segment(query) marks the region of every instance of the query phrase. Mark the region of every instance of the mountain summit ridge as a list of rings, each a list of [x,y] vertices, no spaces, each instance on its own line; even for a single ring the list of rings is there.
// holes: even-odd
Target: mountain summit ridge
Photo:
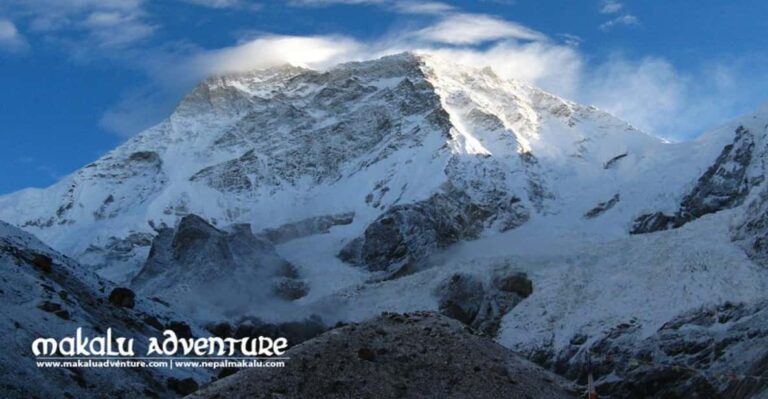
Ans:
[[[758,336],[734,343],[738,328],[723,334],[717,327],[669,331],[669,323],[695,326],[698,316],[679,316],[731,309],[729,303],[752,304],[736,312],[750,329],[749,314],[763,314],[768,262],[768,183],[765,179],[768,155],[768,114],[763,109],[718,127],[691,142],[669,143],[644,133],[606,112],[571,102],[521,82],[501,79],[491,70],[460,66],[431,55],[402,54],[370,61],[347,63],[322,72],[290,67],[208,78],[184,98],[171,116],[47,189],[26,190],[0,198],[0,218],[19,226],[108,279],[134,288],[139,296],[159,297],[175,310],[184,309],[194,323],[237,322],[233,316],[288,323],[319,314],[328,323],[366,320],[382,312],[437,311],[471,325],[487,326],[499,343],[576,380],[586,354],[596,348],[615,348],[627,359],[646,348],[672,348],[662,360],[685,365],[692,359],[674,349],[701,335],[720,342],[739,359]],[[596,356],[598,384],[615,393],[637,392],[632,382],[665,375],[664,365],[617,369],[609,356]],[[689,375],[675,375],[671,391],[722,392],[735,387],[705,377],[691,388]],[[751,368],[756,356],[736,366],[726,358],[699,367],[711,371]],[[668,388],[651,387],[644,397]]]
[[[85,263],[101,267],[122,259],[127,267],[118,274],[132,275],[149,250],[145,240],[136,239],[164,226],[174,226],[181,216],[194,212],[214,224],[251,223],[257,230],[312,217],[349,212],[356,213],[358,230],[392,206],[426,200],[449,182],[485,208],[499,208],[499,201],[516,201],[513,219],[521,219],[523,213],[562,213],[562,203],[574,190],[566,180],[589,188],[606,173],[649,165],[646,159],[659,152],[669,153],[667,145],[603,111],[570,102],[521,82],[501,79],[489,69],[477,69],[452,64],[436,56],[404,53],[370,61],[346,63],[322,72],[291,66],[207,78],[186,96],[168,119],[140,134],[47,189],[26,191],[0,198],[0,217],[35,233],[55,247]],[[614,196],[619,189],[598,188],[599,193],[579,194],[580,214]],[[694,179],[695,170],[681,173],[683,180]],[[484,218],[487,225],[505,217]]]

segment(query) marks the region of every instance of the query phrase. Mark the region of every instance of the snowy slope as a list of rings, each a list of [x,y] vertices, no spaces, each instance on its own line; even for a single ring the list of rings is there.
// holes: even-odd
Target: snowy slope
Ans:
[[[33,233],[57,249],[85,263],[108,268],[104,274],[116,280],[127,280],[145,259],[155,230],[165,225],[172,227],[183,214],[197,213],[216,225],[247,222],[257,230],[317,216],[353,211],[356,220],[349,229],[359,232],[390,206],[428,199],[449,181],[466,192],[481,205],[497,209],[500,201],[520,200],[517,219],[557,214],[557,223],[582,224],[582,214],[619,193],[621,200],[599,225],[601,230],[623,232],[627,221],[646,208],[670,208],[690,182],[717,156],[722,136],[691,147],[664,143],[595,108],[577,105],[520,82],[500,80],[490,69],[475,70],[427,55],[402,54],[368,62],[345,64],[323,73],[288,66],[208,79],[187,96],[169,118],[47,189],[27,190],[0,198],[0,217]],[[501,228],[500,217],[485,220],[485,227]]]
[[[110,327],[114,335],[135,339],[137,353],[146,352],[147,336],[159,337],[161,333],[155,325],[179,320],[178,316],[160,304],[139,297],[131,308],[119,307],[107,301],[113,285],[100,279],[93,273],[70,259],[55,252],[31,235],[0,221],[0,266],[2,270],[0,281],[0,344],[3,348],[0,360],[0,396],[11,398],[48,397],[138,397],[150,395],[172,396],[165,384],[167,378],[173,376],[180,378],[193,377],[201,381],[210,379],[210,373],[206,370],[127,369],[119,368],[37,368],[31,346],[33,340],[43,337],[61,338],[75,335],[75,330],[82,327],[84,336],[103,336]]]

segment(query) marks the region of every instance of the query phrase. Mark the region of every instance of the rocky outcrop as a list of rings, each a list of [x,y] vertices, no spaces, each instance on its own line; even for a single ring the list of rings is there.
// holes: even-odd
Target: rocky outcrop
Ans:
[[[264,237],[275,243],[283,243],[292,240],[305,237],[312,235],[328,233],[333,226],[348,225],[352,223],[354,219],[354,213],[342,213],[342,214],[318,216],[305,219],[296,222],[285,224],[276,228],[266,229],[258,234]]]
[[[732,230],[732,236],[733,240],[742,246],[751,259],[764,266],[768,266],[768,190],[763,189],[757,198],[750,203],[746,208],[743,218]]]
[[[427,257],[439,249],[443,249],[463,239],[476,238],[481,231],[485,222],[494,214],[494,210],[480,206],[473,201],[465,192],[458,190],[449,185],[440,193],[434,195],[426,200],[410,204],[396,205],[391,208],[367,227],[363,236],[352,241],[339,253],[339,257],[346,262],[366,268],[373,272],[379,272],[387,278],[397,277],[415,272],[421,268]]]
[[[424,261],[437,250],[445,248],[460,241],[477,238],[486,226],[498,217],[506,216],[505,225],[507,229],[524,223],[528,218],[528,214],[516,198],[508,198],[507,209],[501,209],[477,202],[465,192],[447,182],[441,192],[423,201],[407,204],[393,206],[367,227],[362,237],[353,240],[339,252],[339,258],[346,262],[366,268],[373,272],[378,272],[385,278],[395,278],[418,271],[425,266]],[[497,193],[503,197],[508,194]]]
[[[598,203],[596,206],[584,214],[584,218],[589,219],[593,219],[603,214],[615,206],[620,200],[620,194],[616,193],[610,200],[603,202]]]
[[[749,304],[737,304],[729,303],[690,311],[669,321],[649,337],[645,337],[642,325],[632,319],[614,326],[598,337],[573,336],[569,345],[555,353],[550,349],[541,349],[527,354],[535,361],[567,378],[584,382],[590,362],[600,397],[621,398],[723,398],[746,399],[768,394],[768,328],[768,301]]]
[[[123,287],[117,287],[111,291],[109,296],[109,300],[113,305],[121,307],[129,308],[133,308],[135,305],[135,293],[131,290],[127,288]]]
[[[106,328],[111,328],[114,335],[134,340],[136,353],[146,352],[147,337],[159,337],[160,331],[144,321],[153,320],[160,324],[173,316],[140,299],[133,299],[128,308],[128,294],[96,276],[81,265],[47,247],[32,236],[0,221],[0,312],[3,316],[0,328],[0,398],[35,398],[58,397],[75,398],[128,397],[170,397],[174,394],[163,383],[171,373],[167,369],[89,368],[38,368],[30,343],[41,337],[59,339],[74,336],[77,329],[81,328],[84,337],[104,336]],[[182,378],[211,378],[206,370],[180,370],[175,374]],[[118,302],[121,306],[111,306],[109,301]]]
[[[617,166],[620,161],[628,156],[628,153],[623,153],[621,154],[616,156],[607,161],[603,166],[604,169],[613,169]]]
[[[680,227],[685,224],[702,216],[740,205],[757,181],[749,181],[748,172],[752,162],[755,139],[752,133],[746,127],[741,126],[736,129],[733,143],[726,145],[716,160],[698,180],[695,186],[689,194],[684,197],[677,212],[672,215],[667,215],[660,212],[642,215],[636,219],[630,232],[632,234],[640,234]]]
[[[396,314],[386,313],[370,321],[340,327],[295,347],[285,353],[290,359],[283,368],[248,369],[216,382],[194,394],[192,398],[240,397],[263,398],[283,397],[290,398],[312,397],[335,398],[383,398],[406,397],[433,398],[512,398],[551,399],[576,397],[570,384],[521,358],[487,338],[476,335],[456,321],[431,313]]]
[[[533,292],[533,285],[525,273],[505,271],[497,271],[491,280],[486,282],[477,277],[468,274],[458,273],[451,276],[436,287],[435,294],[438,298],[438,304],[440,313],[470,326],[476,330],[490,336],[495,336],[499,329],[501,319],[516,305]]]
[[[162,229],[153,243],[147,262],[137,276],[133,279],[132,286],[140,293],[147,296],[157,296],[191,311],[198,306],[215,312],[246,311],[249,304],[272,300],[290,301],[306,295],[308,288],[299,277],[296,268],[278,255],[271,242],[255,236],[248,225],[233,225],[227,231],[218,229],[197,215],[188,215],[181,219],[177,227]]]

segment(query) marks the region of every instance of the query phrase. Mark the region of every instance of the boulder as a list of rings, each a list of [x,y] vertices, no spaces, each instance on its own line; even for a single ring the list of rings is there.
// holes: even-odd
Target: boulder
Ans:
[[[199,387],[198,383],[192,378],[179,379],[171,377],[167,381],[167,387],[180,395],[184,396],[189,395],[197,391]]]
[[[435,290],[435,294],[438,298],[438,305],[440,313],[470,326],[485,334],[492,336],[496,335],[500,326],[501,319],[515,306],[533,292],[533,285],[525,273],[517,272],[502,269],[496,271],[490,282],[486,282],[475,276],[462,273],[454,274],[439,284]]]
[[[113,289],[110,293],[109,298],[110,303],[114,305],[119,307],[132,308],[135,306],[135,293],[131,289],[123,287],[118,287]]]

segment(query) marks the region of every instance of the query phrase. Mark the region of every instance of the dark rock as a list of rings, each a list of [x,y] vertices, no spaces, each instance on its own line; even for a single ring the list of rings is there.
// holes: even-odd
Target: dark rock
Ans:
[[[492,283],[487,285],[476,277],[466,274],[457,273],[442,282],[435,290],[435,294],[438,298],[438,306],[441,314],[460,321],[488,335],[493,336],[497,334],[502,317],[507,313],[523,299],[533,292],[532,282],[528,279],[526,273],[510,272],[504,270],[496,271]]]
[[[52,270],[52,258],[46,255],[40,254],[33,254],[31,264],[45,273],[50,273]]]
[[[441,313],[449,317],[460,321],[465,324],[472,324],[476,318],[485,299],[485,290],[482,282],[472,276],[464,274],[455,274],[439,286],[437,291],[440,296],[438,304]]]
[[[146,324],[160,331],[162,331],[164,328],[163,324],[154,316],[145,316],[143,320],[145,324]]]
[[[59,311],[63,308],[60,304],[48,301],[45,301],[39,305],[38,304],[38,308],[46,312],[51,312],[51,313]]]
[[[135,152],[129,155],[128,160],[134,162],[156,162],[160,159],[158,153],[150,151],[138,151],[140,152]]]
[[[363,236],[351,241],[339,254],[339,258],[346,262],[365,267],[370,271],[399,276],[417,271],[424,260],[438,249],[446,248],[462,239],[469,239],[477,237],[487,220],[493,215],[494,211],[475,204],[465,192],[449,187],[443,192],[436,194],[426,200],[414,203],[394,206],[367,227]],[[405,269],[409,273],[397,273]]]
[[[190,327],[187,323],[179,321],[172,321],[167,324],[166,328],[173,331],[179,338],[192,338],[193,336],[192,331]]]
[[[199,389],[198,383],[192,378],[179,379],[171,377],[167,381],[167,387],[180,395],[184,396],[189,395],[195,392]]]
[[[130,289],[122,287],[118,287],[113,289],[110,293],[109,298],[110,303],[116,306],[128,308],[133,308],[135,305],[135,293]]]
[[[661,212],[655,212],[657,213],[642,215],[635,220],[632,228],[629,234],[642,234],[665,230],[675,226],[676,224],[676,218],[673,216],[668,216]]]
[[[241,370],[237,368],[227,367],[228,368],[224,368],[218,373],[217,378],[218,379],[226,378],[227,377],[236,374],[236,373]]]
[[[361,348],[357,351],[357,355],[359,359],[366,361],[373,361],[375,357],[375,355],[374,351],[368,348]]]
[[[227,322],[220,322],[210,327],[209,330],[217,337],[223,338],[227,338],[232,336],[233,332],[232,326]]]
[[[309,290],[306,283],[300,280],[285,278],[273,282],[272,290],[273,294],[279,298],[289,301],[292,301],[306,296]]]
[[[603,214],[615,206],[620,200],[620,196],[617,192],[609,201],[603,202],[598,203],[595,207],[584,214],[584,218],[591,219],[595,218]]]
[[[614,157],[607,161],[604,165],[604,169],[611,169],[615,168],[619,161],[624,158],[628,156],[628,153],[624,153]]]
[[[64,320],[70,320],[70,315],[69,311],[63,309],[61,310],[55,311],[54,314],[58,317]]]
[[[522,298],[526,298],[532,294],[533,290],[533,283],[528,277],[526,273],[518,272],[494,277],[494,286],[499,290],[516,294]]]

